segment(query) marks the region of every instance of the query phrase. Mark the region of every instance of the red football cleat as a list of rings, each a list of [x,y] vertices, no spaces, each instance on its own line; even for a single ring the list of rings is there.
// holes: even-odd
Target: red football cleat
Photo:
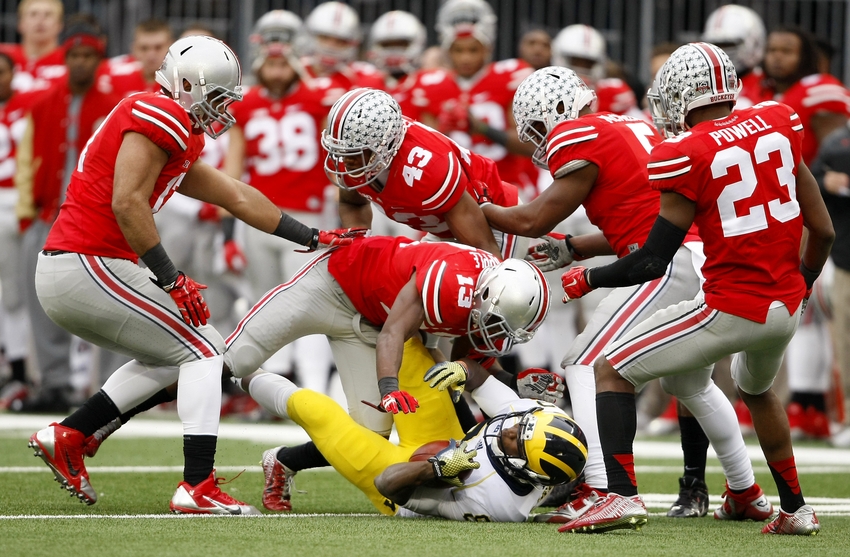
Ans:
[[[94,504],[97,500],[97,495],[90,482],[83,460],[83,453],[84,435],[79,431],[53,422],[50,426],[37,432],[31,436],[28,446],[35,450],[35,456],[41,457],[54,473],[56,479],[62,486],[88,505]]]
[[[601,533],[618,529],[631,529],[638,530],[648,521],[648,514],[644,504],[639,496],[628,497],[614,493],[610,493],[603,498],[598,499],[590,509],[581,516],[559,528],[559,532],[582,533]]]
[[[276,455],[283,446],[268,450],[263,453],[262,462],[265,478],[265,485],[263,493],[263,506],[269,510],[281,512],[288,512],[292,510],[291,497],[291,491],[295,472],[279,462]]]
[[[193,487],[184,481],[180,483],[170,503],[170,508],[173,513],[180,514],[247,515],[260,515],[261,513],[253,506],[237,500],[221,490],[218,486],[226,482],[222,479],[216,479],[214,470],[207,479]]]
[[[581,516],[590,509],[595,502],[599,499],[605,497],[605,493],[599,491],[585,483],[581,483],[576,486],[570,497],[570,501],[559,507],[554,511],[539,514],[534,517],[534,522],[561,523],[567,523]]]
[[[723,495],[725,499],[723,504],[714,511],[714,518],[720,520],[730,520],[741,521],[746,520],[763,521],[771,517],[773,513],[773,506],[767,499],[762,490],[757,484],[753,484],[748,490],[740,494],[735,494],[730,491],[728,485]]]

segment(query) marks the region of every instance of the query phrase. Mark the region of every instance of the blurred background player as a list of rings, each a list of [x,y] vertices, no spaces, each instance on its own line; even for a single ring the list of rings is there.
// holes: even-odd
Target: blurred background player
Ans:
[[[18,6],[18,31],[21,37],[20,44],[0,44],[0,50],[10,55],[14,62],[16,71],[13,83],[13,89],[20,91],[44,90],[64,78],[66,71],[64,50],[59,47],[59,40],[63,27],[64,6],[61,0],[22,0]]]
[[[237,180],[246,175],[246,182],[264,193],[273,203],[309,226],[323,228],[326,224],[326,189],[336,192],[324,172],[324,151],[321,146],[321,135],[329,109],[336,98],[337,92],[331,80],[311,77],[306,74],[293,48],[293,42],[303,25],[302,20],[290,11],[272,10],[257,20],[251,39],[254,52],[251,68],[257,83],[247,90],[242,101],[230,108],[236,122],[229,132],[230,142],[225,162],[225,171]],[[252,305],[273,288],[286,282],[303,265],[311,259],[310,254],[296,252],[295,247],[282,239],[249,228],[244,230],[244,253],[230,232],[226,233],[225,256],[230,271],[244,273],[250,285]],[[322,335],[300,338],[264,365],[264,370],[288,374],[295,363],[298,384],[322,393],[329,392],[329,377],[333,362],[328,342]]]
[[[736,109],[747,108],[761,101],[762,82],[765,76],[760,66],[764,58],[766,39],[765,27],[761,19],[755,11],[747,7],[734,4],[729,4],[720,7],[711,13],[706,21],[701,40],[715,45],[724,50],[735,66],[742,88],[736,103]]]
[[[114,92],[123,97],[136,92],[157,92],[160,86],[155,82],[155,74],[161,65],[169,46],[174,42],[173,31],[167,22],[157,19],[150,19],[138,23],[135,27],[131,46],[129,54],[118,56],[109,60],[102,70],[101,81],[104,86],[108,83]]]
[[[72,403],[81,403],[89,385],[84,385],[77,394],[71,379],[72,336],[64,329],[55,324],[44,312],[35,292],[34,277],[38,254],[57,215],[79,155],[90,137],[120,99],[116,94],[102,91],[97,87],[96,73],[105,53],[105,43],[100,28],[90,15],[81,15],[69,20],[62,43],[67,69],[66,77],[40,96],[32,106],[25,133],[17,151],[15,183],[19,196],[16,213],[25,230],[22,245],[25,265],[27,306],[33,329],[36,361],[41,375],[41,389],[39,394],[28,399],[17,409],[27,412],[67,412]],[[102,371],[107,375],[122,362],[105,355],[106,362]]]
[[[546,30],[537,28],[539,29],[532,29],[524,33],[520,39],[518,46],[518,57],[527,63],[535,70],[551,65],[552,45],[552,38]]]
[[[0,391],[0,410],[6,410],[14,401],[24,399],[28,394],[26,367],[30,341],[30,328],[24,292],[24,280],[21,247],[21,236],[15,211],[19,194],[14,183],[16,149],[22,138],[26,124],[26,114],[33,94],[16,93],[12,87],[14,71],[14,62],[9,55],[0,51],[0,294],[2,298],[0,309],[0,341],[6,361],[10,367],[11,375]]]
[[[635,93],[626,81],[615,76],[609,76],[606,41],[599,31],[587,25],[575,24],[563,28],[555,38],[552,47],[554,64],[574,70],[595,92],[597,98],[595,110],[646,119],[644,114],[639,110]]]

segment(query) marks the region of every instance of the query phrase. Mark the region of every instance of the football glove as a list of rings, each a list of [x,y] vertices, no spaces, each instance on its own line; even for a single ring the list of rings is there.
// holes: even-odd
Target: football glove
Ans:
[[[204,202],[198,212],[197,217],[199,221],[217,222],[220,221],[219,209],[218,206],[208,203]]]
[[[350,245],[355,239],[367,236],[370,231],[368,228],[341,228],[327,231],[314,229],[314,236],[309,246],[304,250],[294,250],[301,253],[306,253],[313,252],[320,249]]]
[[[207,320],[210,316],[210,312],[207,305],[199,291],[204,289],[208,286],[196,282],[187,276],[182,272],[178,272],[178,277],[172,284],[163,286],[155,281],[152,281],[169,294],[176,304],[185,323],[197,327],[201,325],[206,325]]]
[[[394,414],[401,412],[405,414],[414,413],[419,406],[419,404],[415,397],[404,391],[399,390],[391,392],[383,397],[380,404],[381,408],[386,412]]]
[[[441,110],[438,116],[438,130],[443,133],[447,133],[453,131],[468,131],[469,127],[468,101],[461,99],[450,99],[443,103]]]
[[[226,265],[229,271],[240,275],[247,267],[247,259],[243,251],[238,243],[232,239],[226,241],[224,244],[223,249]]]
[[[562,284],[565,294],[562,300],[564,304],[582,297],[594,289],[588,283],[586,277],[586,268],[581,266],[576,266],[566,271],[562,276]]]
[[[538,267],[541,271],[546,272],[562,268],[568,266],[576,260],[584,259],[575,252],[569,240],[572,236],[553,232],[539,238],[544,242],[529,247],[525,259]]]
[[[525,398],[542,400],[547,402],[554,403],[563,398],[565,389],[563,379],[558,375],[541,368],[528,368],[518,374],[516,379],[517,391],[520,397]]]
[[[451,439],[448,447],[442,450],[428,460],[433,466],[435,478],[437,478],[456,487],[461,487],[464,485],[458,476],[461,472],[480,468],[480,463],[473,460],[477,454],[477,450],[473,449],[467,451],[467,442],[463,440],[459,442],[453,439]]]
[[[450,390],[451,399],[455,404],[459,401],[463,392],[466,381],[468,377],[468,369],[466,364],[462,361],[449,361],[436,364],[427,371],[424,377],[424,381],[429,383],[430,388],[436,388],[440,391]]]
[[[477,202],[479,206],[480,206],[492,203],[492,199],[489,195],[489,190],[486,183],[482,181],[472,181],[472,189],[473,195]]]

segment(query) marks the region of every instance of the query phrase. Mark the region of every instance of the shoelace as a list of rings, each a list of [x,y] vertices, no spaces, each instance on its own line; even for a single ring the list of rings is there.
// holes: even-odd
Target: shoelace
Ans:
[[[592,489],[586,484],[580,484],[575,487],[570,495],[570,500],[566,503],[558,508],[559,511],[567,508],[571,506],[574,502],[581,501],[592,493]]]

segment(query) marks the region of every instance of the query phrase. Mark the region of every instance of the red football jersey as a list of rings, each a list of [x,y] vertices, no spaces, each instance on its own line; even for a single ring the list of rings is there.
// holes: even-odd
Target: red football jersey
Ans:
[[[638,118],[643,118],[638,106],[636,97],[630,86],[624,80],[617,78],[606,78],[598,81],[595,85],[595,90],[597,97],[597,112],[611,112],[615,114],[632,116]]]
[[[98,82],[100,87],[113,92],[123,97],[138,92],[159,92],[161,87],[156,81],[148,82],[143,78],[141,64],[130,55],[122,55],[110,59],[101,65],[98,71]]]
[[[819,146],[817,139],[809,130],[812,116],[819,112],[833,112],[850,116],[850,91],[836,78],[827,74],[814,74],[803,78],[793,85],[783,94],[777,94],[772,98],[791,107],[798,115],[806,133],[803,138],[802,156],[805,163],[810,166],[816,156]]]
[[[763,101],[773,99],[773,94],[764,87],[766,77],[760,68],[755,68],[744,76],[740,78],[741,88],[735,106],[737,110],[748,108]]]
[[[325,152],[321,144],[321,134],[328,111],[327,97],[332,81],[327,78],[317,78],[310,81],[312,88],[299,81],[291,91],[280,99],[271,98],[264,87],[250,88],[241,102],[231,105],[230,110],[245,137],[245,158],[248,183],[258,189],[279,207],[297,211],[322,212],[324,189],[329,183],[324,171]]]
[[[665,141],[654,149],[649,166],[650,185],[656,190],[677,192],[696,203],[695,223],[703,240],[706,260],[702,268],[706,281],[703,288],[707,305],[715,309],[761,323],[765,322],[768,309],[773,301],[782,301],[791,312],[798,307],[805,293],[805,282],[799,271],[799,252],[803,223],[800,208],[795,196],[796,171],[802,154],[803,128],[798,115],[787,106],[768,100],[749,109],[736,110],[727,118],[700,123],[684,134]]]
[[[27,59],[22,46],[18,44],[1,44],[0,49],[11,57],[15,65],[12,86],[15,91],[24,92],[48,89],[52,83],[65,78],[67,71],[65,63],[65,51],[60,46],[39,59],[33,60]]]
[[[601,230],[619,258],[627,255],[642,245],[655,221],[660,207],[660,194],[649,187],[646,168],[652,149],[662,140],[654,127],[640,119],[608,113],[593,113],[557,124],[547,137],[547,162],[553,177],[567,171],[579,161],[589,161],[599,168],[595,183],[583,203],[589,220]]]
[[[15,156],[16,148],[24,134],[27,122],[26,115],[34,99],[38,97],[40,93],[16,93],[4,104],[0,105],[0,188],[15,188],[13,180],[16,168]]]
[[[514,206],[519,202],[516,187],[501,180],[495,164],[487,158],[471,153],[444,135],[424,125],[405,118],[406,133],[402,143],[387,171],[387,181],[379,191],[380,185],[374,183],[356,191],[377,205],[391,219],[421,231],[431,233],[442,238],[453,238],[443,215],[458,203],[464,191],[468,191],[476,198],[474,182],[484,182],[487,186],[489,195],[495,204],[502,206]]]
[[[450,336],[466,334],[475,285],[482,270],[499,264],[499,260],[487,252],[463,245],[447,242],[418,242],[402,237],[372,237],[359,240],[344,248],[337,249],[329,258],[328,268],[356,309],[372,324],[381,325],[385,322],[399,292],[416,272],[417,287],[425,310],[425,320],[422,328],[428,332]]]
[[[428,113],[443,121],[450,121],[454,124],[458,124],[456,117],[446,118],[446,113],[457,113],[457,106],[466,107],[471,115],[496,130],[506,130],[511,123],[513,96],[518,86],[534,70],[525,62],[518,59],[508,59],[490,64],[481,71],[479,76],[470,81],[460,79],[452,72],[441,70],[431,70],[420,73],[417,82],[410,91],[410,99],[402,109],[402,113],[407,108],[409,116],[416,118],[414,107],[421,113]],[[530,158],[509,153],[506,148],[479,134],[470,134],[467,126],[460,129],[440,129],[462,146],[495,161],[502,179],[523,188],[535,186],[538,174]]]
[[[140,93],[123,99],[112,111],[88,141],[80,156],[66,193],[66,198],[44,246],[48,250],[62,250],[91,255],[127,259],[137,262],[138,256],[130,247],[119,227],[112,209],[114,167],[124,134],[128,132],[140,133],[168,153],[169,157],[157,180],[149,201],[152,212],[156,213],[177,189],[188,171],[198,158],[204,146],[203,130],[194,127],[187,113],[178,103],[159,93]]]

